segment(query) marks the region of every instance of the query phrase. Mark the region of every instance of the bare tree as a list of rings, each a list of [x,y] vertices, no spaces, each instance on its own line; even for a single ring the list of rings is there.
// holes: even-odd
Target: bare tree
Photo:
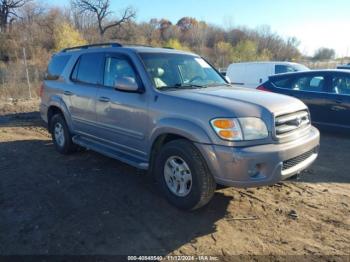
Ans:
[[[30,1],[31,0],[0,0],[0,31],[2,32],[6,32],[9,24],[14,21],[15,17],[18,17],[17,10],[21,7],[23,7],[26,3]]]
[[[316,51],[312,59],[315,60],[327,60],[334,59],[335,57],[335,50],[333,49],[322,47],[317,50]]]
[[[99,33],[101,38],[103,38],[106,31],[111,28],[121,26],[125,23],[127,23],[136,17],[136,13],[131,7],[127,7],[127,8],[123,10],[122,15],[119,19],[115,19],[111,20],[108,19],[112,13],[110,9],[110,0],[73,0],[72,3],[73,7],[77,8],[80,13],[93,13],[97,20]]]

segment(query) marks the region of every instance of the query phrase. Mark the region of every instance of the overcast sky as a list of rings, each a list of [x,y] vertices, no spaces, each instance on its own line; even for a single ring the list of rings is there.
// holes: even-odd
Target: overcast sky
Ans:
[[[312,55],[317,48],[322,47],[334,48],[338,56],[350,55],[350,0],[248,0],[147,0],[111,0],[113,11],[117,13],[123,8],[127,6],[133,6],[137,11],[137,21],[147,21],[152,18],[167,18],[175,23],[182,17],[186,16],[190,16],[207,22],[225,27],[236,26],[246,26],[252,28],[262,25],[269,25],[273,31],[277,32],[284,37],[293,36],[297,37],[301,42],[299,49],[305,54]],[[69,5],[69,0],[42,1],[59,6]]]

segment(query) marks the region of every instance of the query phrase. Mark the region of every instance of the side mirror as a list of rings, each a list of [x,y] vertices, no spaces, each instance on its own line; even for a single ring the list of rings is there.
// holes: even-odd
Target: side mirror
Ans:
[[[116,90],[128,92],[135,92],[139,91],[139,86],[135,79],[130,77],[120,77],[115,80],[114,86]]]

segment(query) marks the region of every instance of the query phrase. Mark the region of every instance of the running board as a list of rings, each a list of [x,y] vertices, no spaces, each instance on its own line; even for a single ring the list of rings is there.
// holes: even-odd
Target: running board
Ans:
[[[138,158],[133,156],[131,156],[119,151],[114,148],[110,146],[95,140],[79,135],[77,135],[72,138],[72,140],[74,143],[87,149],[90,149],[104,155],[109,157],[120,161],[135,167],[139,169],[146,170],[148,169],[149,165],[149,164]]]

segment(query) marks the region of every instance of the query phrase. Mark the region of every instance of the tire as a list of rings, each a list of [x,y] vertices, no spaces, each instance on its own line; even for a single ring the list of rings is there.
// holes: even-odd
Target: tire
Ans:
[[[56,149],[59,153],[66,155],[76,151],[77,150],[77,146],[73,143],[71,134],[70,133],[66,122],[62,114],[55,114],[52,118],[50,122],[50,128],[53,142]]]
[[[183,139],[172,141],[166,144],[161,148],[156,157],[155,164],[156,169],[155,172],[157,183],[168,201],[175,206],[181,209],[188,210],[195,210],[205,205],[210,201],[214,194],[216,187],[215,181],[198,149],[190,142]],[[176,171],[178,166],[180,171]],[[179,185],[183,182],[182,187]]]

